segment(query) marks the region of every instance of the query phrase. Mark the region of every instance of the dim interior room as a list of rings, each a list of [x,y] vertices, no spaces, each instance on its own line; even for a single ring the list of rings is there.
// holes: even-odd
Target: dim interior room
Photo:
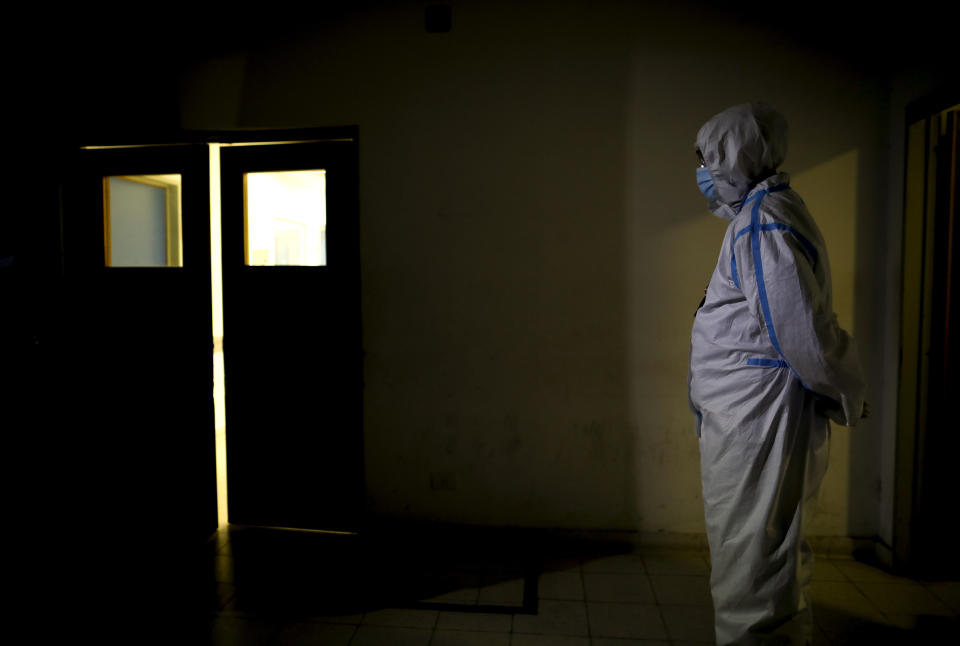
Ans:
[[[604,2],[452,2],[449,32],[424,30],[424,2],[342,4],[300,20],[293,15],[235,24],[208,16],[183,32],[200,44],[177,51],[176,36],[165,32],[160,49],[145,53],[148,65],[121,68],[150,73],[104,80],[94,70],[123,55],[103,45],[61,80],[83,103],[44,132],[50,136],[94,137],[115,128],[149,137],[151,133],[356,126],[359,136],[359,242],[363,367],[364,514],[374,519],[631,534],[640,542],[703,546],[704,526],[697,441],[685,391],[692,316],[713,269],[727,222],[711,216],[694,182],[694,137],[705,120],[730,105],[762,99],[784,113],[790,126],[786,170],[824,233],[832,265],[836,314],[857,341],[874,415],[854,429],[833,427],[829,468],[808,531],[827,550],[892,545],[898,363],[904,109],[948,82],[943,60],[910,50],[920,38],[886,40],[851,16],[827,25],[797,7],[726,12],[704,4]],[[152,63],[167,51],[177,63],[161,72]]]
[[[315,29],[271,39],[267,47],[226,52],[190,66],[181,83],[182,126],[213,129],[356,123],[360,130],[362,301],[365,362],[364,429],[368,508],[372,514],[457,523],[626,531],[684,539],[703,533],[698,448],[686,399],[687,355],[692,314],[715,263],[726,223],[711,216],[693,184],[692,142],[701,123],[730,104],[762,99],[785,113],[791,128],[786,170],[822,228],[830,251],[839,321],[856,337],[878,414],[858,428],[833,430],[831,463],[810,532],[825,537],[883,537],[882,510],[891,482],[881,469],[891,419],[885,405],[897,371],[889,337],[897,325],[889,282],[891,220],[898,216],[886,193],[890,100],[887,78],[823,34],[692,8],[681,11],[629,3],[466,3],[452,3],[453,26],[447,34],[424,34],[417,5],[348,14]],[[446,481],[443,490],[431,489],[431,474]]]

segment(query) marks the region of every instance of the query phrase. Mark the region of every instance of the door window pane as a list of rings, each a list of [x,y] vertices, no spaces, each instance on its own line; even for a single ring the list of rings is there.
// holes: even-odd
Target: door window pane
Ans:
[[[326,219],[325,170],[292,171],[248,173],[244,175],[245,197],[246,264],[256,266],[326,266]]]
[[[103,185],[104,197],[105,265],[112,267],[182,267],[181,206],[181,175],[136,175],[104,177]]]

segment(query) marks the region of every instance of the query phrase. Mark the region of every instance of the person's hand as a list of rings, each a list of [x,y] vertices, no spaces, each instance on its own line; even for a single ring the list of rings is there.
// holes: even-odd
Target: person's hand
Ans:
[[[815,400],[815,406],[817,413],[826,417],[841,425],[848,426],[852,425],[849,420],[846,420],[843,410],[840,404],[835,401],[824,397]],[[870,406],[868,402],[864,401],[861,412],[861,420],[870,417]]]

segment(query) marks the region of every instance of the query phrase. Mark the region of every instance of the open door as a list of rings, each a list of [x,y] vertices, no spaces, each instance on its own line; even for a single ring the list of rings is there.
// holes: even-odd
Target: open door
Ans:
[[[960,525],[954,512],[955,462],[960,446],[953,403],[959,388],[957,377],[958,323],[960,316],[960,220],[960,103],[946,109],[920,104],[908,114],[908,126],[904,234],[903,293],[901,327],[901,351],[894,542],[894,552],[897,568],[920,576],[956,578],[960,573],[960,562],[954,544]]]
[[[357,143],[355,139],[262,145],[224,145],[221,149],[224,339],[229,517],[230,524],[348,531],[356,528],[363,508],[362,390],[357,187]]]

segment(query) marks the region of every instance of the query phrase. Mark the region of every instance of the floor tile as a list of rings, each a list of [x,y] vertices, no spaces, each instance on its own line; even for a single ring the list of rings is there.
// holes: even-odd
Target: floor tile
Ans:
[[[893,575],[871,565],[852,560],[839,559],[835,559],[831,561],[835,566],[839,570],[851,581],[858,582],[899,583],[909,583],[910,579]]]
[[[444,551],[419,554],[424,563],[398,567],[395,555],[378,560],[358,550],[348,568],[342,556],[317,558],[320,551],[304,535],[278,537],[261,532],[230,532],[210,542],[199,596],[215,616],[202,622],[213,646],[541,646],[673,646],[713,644],[708,555],[705,551],[659,548],[615,554],[590,544],[547,547],[537,586],[540,606],[538,615],[458,612],[456,607],[441,611],[404,609],[403,604],[417,600],[410,590],[437,603],[520,605],[523,600],[522,562],[501,557],[467,558],[478,550],[457,544]],[[858,560],[817,557],[810,588],[815,626],[813,646],[837,646],[890,643],[921,644],[953,643],[960,632],[960,582],[913,581]],[[368,615],[359,612],[374,591],[379,599],[401,599],[368,606]],[[504,552],[517,556],[515,544]],[[320,618],[318,614],[344,613]]]
[[[511,646],[591,646],[591,640],[587,637],[560,635],[512,634]]]
[[[363,625],[358,628],[349,646],[429,646],[432,631],[428,629],[409,628]]]
[[[432,629],[435,625],[438,617],[438,611],[432,610],[398,609],[386,609],[365,613],[361,624],[368,625],[415,628],[428,628]]]
[[[235,589],[232,584],[222,583],[216,583],[214,588],[211,592],[212,597],[211,602],[215,607],[216,610],[221,610],[225,609],[235,596]]]
[[[565,600],[584,600],[584,595],[582,575],[578,569],[575,571],[545,572],[539,576],[538,587],[538,596],[542,599]]]
[[[344,615],[330,615],[314,617],[313,620],[320,622],[329,623],[349,624],[356,625],[361,623],[363,618],[363,614],[346,614]]]
[[[583,602],[543,600],[539,601],[538,615],[529,615],[515,614],[513,621],[513,633],[526,633],[556,635],[588,636],[586,607]]]
[[[523,605],[524,585],[523,579],[510,579],[512,580],[502,581],[480,587],[478,595],[478,603],[482,605],[488,604],[493,605],[518,606]]]
[[[216,646],[265,646],[269,644],[280,628],[274,623],[255,618],[250,618],[220,615],[211,625],[211,645]]]
[[[812,638],[813,636],[812,646],[831,646],[831,640],[823,630],[823,629],[816,625],[814,625]]]
[[[463,604],[475,605],[478,601],[480,587],[468,587],[460,589],[453,590],[428,598],[423,599],[422,601],[432,603]]]
[[[679,606],[661,605],[660,610],[666,625],[668,635],[671,640],[700,641],[711,641],[715,638],[714,621],[714,613],[712,607],[694,606]]]
[[[575,571],[579,572],[581,567],[581,562],[579,558],[556,556],[547,556],[541,563],[543,572],[552,571]]]
[[[217,582],[222,583],[234,583],[234,561],[232,556],[216,556],[213,560],[214,577]]]
[[[926,588],[946,605],[955,613],[960,614],[960,582],[937,582],[924,584]]]
[[[600,601],[630,603],[654,603],[655,599],[647,575],[639,573],[630,574],[584,572],[584,579],[585,592],[587,601]]]
[[[246,619],[259,619],[256,615],[245,611],[227,608],[218,612],[212,617],[211,622],[221,618]]]
[[[820,581],[811,583],[809,590],[815,617],[818,609],[833,608],[855,617],[873,620],[882,618],[879,611],[867,598],[853,582],[834,582]]]
[[[922,644],[944,644],[955,643],[960,635],[960,618],[955,616],[947,617],[921,615],[914,618],[911,635],[913,643]],[[896,625],[894,616],[887,619]]]
[[[650,580],[656,599],[657,603],[668,605],[692,605],[713,607],[709,578],[704,576],[674,575],[650,575]]]
[[[891,615],[887,614],[885,618],[886,623],[897,628],[905,630],[916,630],[918,623],[918,617],[914,615],[895,614]]]
[[[629,553],[625,554],[603,557],[583,561],[582,569],[584,573],[645,573],[644,561],[643,557],[638,553]]]
[[[351,624],[356,625],[363,621],[363,614],[355,614],[353,615],[328,615],[313,617],[309,618],[313,621],[322,622],[326,624]]]
[[[438,629],[434,633],[429,646],[509,646],[511,635],[507,632],[488,632],[453,630],[444,630]]]
[[[832,640],[839,635],[848,635],[860,633],[874,633],[886,625],[882,614],[853,583],[819,581],[811,583],[810,590],[813,618],[816,625],[822,628]]]
[[[881,624],[866,622],[840,633],[826,633],[829,646],[898,646],[902,645],[909,646],[927,646],[927,642],[917,642],[911,639],[913,632],[900,629],[885,623]]]
[[[905,615],[895,614],[886,616],[886,623],[897,631],[912,643],[919,644],[943,644],[956,643],[960,634],[960,620],[953,616],[949,617],[924,615]]]
[[[342,624],[330,624],[314,622],[300,622],[283,626],[277,634],[274,640],[270,642],[270,646],[347,646],[358,628],[354,626]]]
[[[661,551],[646,553],[643,557],[647,572],[651,574],[692,575],[707,576],[711,573],[706,560],[700,552],[692,551]]]
[[[855,584],[864,594],[870,600],[885,614],[908,615],[928,615],[949,616],[955,613],[933,594],[921,585],[912,583],[905,584],[899,583],[877,583],[859,582]]]
[[[812,581],[836,581],[845,582],[849,580],[834,563],[833,561],[826,559],[816,559],[813,566]]]
[[[667,639],[667,634],[657,605],[635,604],[592,602],[587,604],[591,636],[602,637],[644,639]]]
[[[506,614],[459,612],[441,611],[437,625],[438,630],[447,629],[477,631],[502,632],[510,633],[512,624],[512,615]]]

